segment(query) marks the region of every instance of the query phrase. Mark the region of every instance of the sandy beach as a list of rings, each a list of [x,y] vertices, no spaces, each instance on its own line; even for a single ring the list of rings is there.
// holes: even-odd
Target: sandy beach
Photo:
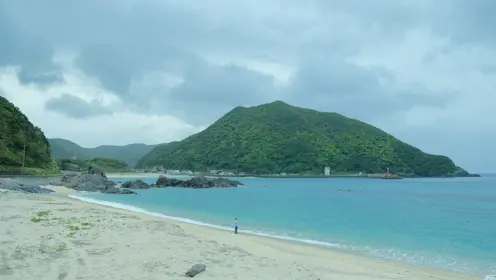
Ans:
[[[206,263],[206,271],[196,276],[195,279],[339,279],[362,280],[387,279],[443,279],[447,280],[480,279],[484,277],[471,276],[448,271],[413,266],[314,246],[243,234],[235,235],[229,232],[175,221],[83,202],[66,197],[70,191],[56,187],[57,193],[48,195],[27,194],[0,190],[0,280],[23,279],[174,279],[185,279],[184,273],[195,263]]]

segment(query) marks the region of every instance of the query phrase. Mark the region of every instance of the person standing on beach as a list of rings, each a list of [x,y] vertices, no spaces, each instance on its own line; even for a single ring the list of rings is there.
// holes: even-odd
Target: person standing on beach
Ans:
[[[238,222],[237,218],[235,218],[234,223],[234,233],[237,234],[238,234]]]

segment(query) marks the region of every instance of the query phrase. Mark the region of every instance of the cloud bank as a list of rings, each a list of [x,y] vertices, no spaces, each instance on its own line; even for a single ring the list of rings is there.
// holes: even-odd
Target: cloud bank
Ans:
[[[496,170],[493,159],[496,155],[490,143],[496,141],[496,129],[492,122],[495,117],[496,60],[495,1],[429,0],[394,0],[361,1],[313,0],[309,2],[276,0],[267,2],[258,0],[237,2],[222,0],[189,1],[163,0],[63,0],[5,0],[0,3],[0,38],[8,38],[0,43],[0,92],[16,104],[50,137],[67,138],[86,146],[137,142],[156,143],[178,140],[205,127],[233,107],[255,105],[276,100],[282,100],[297,106],[337,112],[374,124],[403,140],[430,152],[449,155],[460,165],[472,171],[487,172]]]

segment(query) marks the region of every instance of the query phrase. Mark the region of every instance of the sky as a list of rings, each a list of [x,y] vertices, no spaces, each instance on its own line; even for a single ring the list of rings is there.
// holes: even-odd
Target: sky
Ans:
[[[66,138],[88,148],[103,144],[162,143],[182,139],[205,128],[235,106],[250,106],[280,100],[295,106],[340,113],[375,125],[398,138],[427,152],[450,156],[457,164],[472,172],[496,172],[496,127],[493,122],[496,118],[496,0],[346,0],[270,0],[231,1],[227,0],[1,0],[0,5],[0,94],[15,104],[49,137]]]

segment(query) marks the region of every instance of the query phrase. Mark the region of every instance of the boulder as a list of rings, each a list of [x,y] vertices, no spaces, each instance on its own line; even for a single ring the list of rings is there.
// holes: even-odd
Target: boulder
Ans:
[[[137,194],[137,193],[129,189],[121,189],[119,193],[120,194]]]
[[[139,180],[129,181],[127,181],[123,183],[122,183],[121,187],[123,188],[132,189],[146,189],[150,188],[150,185],[141,180],[137,179]]]
[[[103,170],[103,169],[92,163],[88,166],[88,173],[96,175],[99,175],[105,178],[107,178]]]
[[[172,187],[181,185],[184,181],[172,178],[168,178],[162,175],[160,175],[155,184],[155,186],[160,187]]]
[[[230,187],[236,187],[240,185],[244,185],[242,183],[236,180],[232,180],[227,178],[217,178],[212,180],[214,183],[215,187],[221,188]]]
[[[233,180],[226,178],[216,178],[212,179],[205,177],[194,177],[188,180],[180,180],[166,177],[161,175],[157,180],[155,184],[156,187],[173,187],[196,188],[217,188],[236,187],[243,184],[239,181]]]
[[[198,274],[206,270],[206,265],[201,263],[200,264],[196,264],[191,267],[185,274],[186,276],[190,277],[194,277]]]
[[[89,173],[76,173],[68,174],[63,176],[59,179],[55,181],[50,182],[50,184],[55,185],[59,185],[79,191],[95,192],[112,193],[120,193],[120,189],[116,187],[116,183],[108,179],[105,174],[100,168],[95,165],[91,164],[89,167]]]
[[[0,189],[4,189],[8,190],[24,192],[28,193],[47,194],[53,192],[52,190],[41,187],[39,185],[25,184],[19,182],[15,180],[7,178],[3,179],[0,179]]]
[[[122,189],[114,186],[110,186],[105,189],[101,191],[104,193],[111,194],[137,194],[137,193],[131,190],[127,189]]]
[[[98,174],[83,173],[78,175],[70,176],[71,178],[62,179],[62,182],[66,182],[63,186],[79,191],[97,192],[101,192],[105,191],[109,187],[116,186],[116,183],[107,179],[106,176],[102,176]]]

